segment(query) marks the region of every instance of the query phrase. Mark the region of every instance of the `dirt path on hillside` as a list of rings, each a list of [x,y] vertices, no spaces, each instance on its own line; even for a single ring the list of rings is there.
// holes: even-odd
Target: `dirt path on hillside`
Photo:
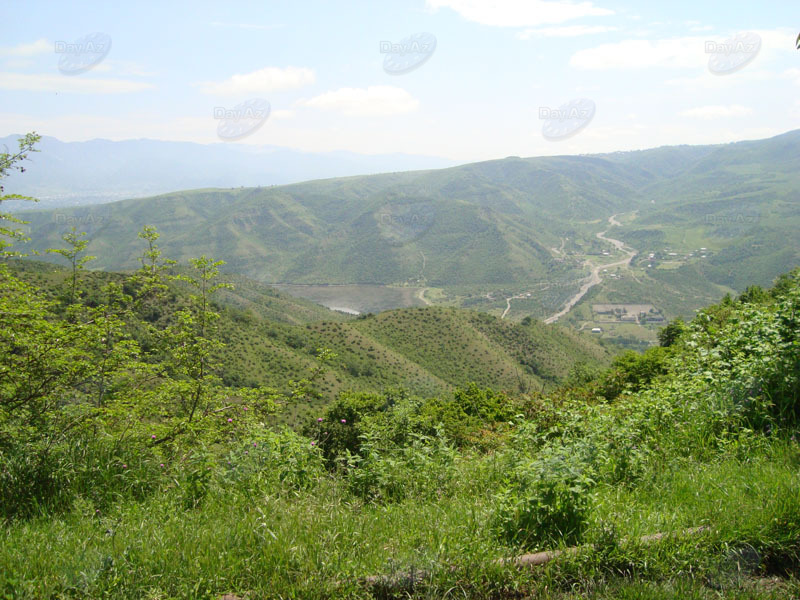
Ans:
[[[503,320],[511,309],[511,300],[525,298],[529,298],[538,291],[540,292],[549,289],[549,284],[538,284],[545,286],[540,289],[533,289],[514,295],[505,298],[507,304],[506,308],[500,317]],[[487,293],[486,297],[492,299],[491,297]]]
[[[520,296],[514,296],[506,298],[506,302],[507,304],[506,308],[502,314],[500,318],[503,319],[505,318],[511,307],[511,300]]]

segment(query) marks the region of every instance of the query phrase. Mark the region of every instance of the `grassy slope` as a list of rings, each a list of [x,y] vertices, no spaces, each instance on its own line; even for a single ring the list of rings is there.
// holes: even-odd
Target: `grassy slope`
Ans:
[[[286,327],[274,323],[228,322],[224,325],[227,346],[224,363],[231,378],[241,383],[266,383],[282,388],[292,379],[300,379],[313,369],[313,357],[318,347],[328,347],[338,355],[319,384],[322,402],[290,407],[288,423],[298,423],[343,389],[378,390],[401,387],[417,395],[436,395],[473,382],[485,387],[516,392],[551,387],[565,378],[575,363],[607,364],[611,353],[589,338],[558,327],[535,324],[524,326],[466,310],[429,307],[387,311],[376,316],[345,322],[317,322],[301,327]]]
[[[696,536],[678,536],[652,546],[625,542],[596,553],[590,551],[531,570],[493,566],[490,559],[513,555],[515,550],[498,543],[489,524],[495,501],[491,484],[499,485],[503,473],[487,465],[464,463],[458,469],[459,481],[440,500],[413,499],[390,506],[354,503],[345,489],[333,483],[322,481],[314,491],[242,494],[215,492],[200,509],[183,511],[169,494],[96,514],[90,505],[79,506],[69,516],[12,525],[1,530],[0,564],[29,598],[55,592],[61,597],[81,597],[107,589],[113,598],[218,598],[227,591],[255,600],[279,597],[318,598],[390,598],[362,583],[365,576],[434,569],[410,598],[446,597],[456,591],[461,598],[661,598],[673,600],[731,598],[763,599],[795,598],[800,592],[800,581],[778,577],[793,563],[777,544],[771,554],[762,544],[782,538],[776,521],[800,511],[797,495],[800,449],[776,445],[774,453],[743,462],[727,460],[717,464],[686,464],[654,476],[649,485],[631,490],[619,486],[602,490],[593,535],[612,522],[619,536],[631,539],[656,532],[675,532],[702,524],[713,525],[711,532]],[[757,575],[736,572],[726,561],[727,549],[740,547],[743,542],[758,546],[766,568]]]

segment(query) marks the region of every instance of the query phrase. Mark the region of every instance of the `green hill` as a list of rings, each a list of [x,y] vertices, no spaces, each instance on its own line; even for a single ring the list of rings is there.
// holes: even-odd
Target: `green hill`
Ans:
[[[516,306],[511,318],[552,313],[578,288],[586,273],[585,260],[611,248],[595,237],[611,215],[623,215],[623,225],[609,231],[643,256],[653,252],[675,252],[686,259],[666,267],[636,262],[634,297],[629,301],[656,302],[668,308],[667,316],[688,315],[729,289],[741,291],[748,283],[768,284],[774,277],[800,263],[800,238],[794,235],[800,222],[797,197],[800,186],[800,130],[765,140],[713,146],[685,146],[587,156],[508,158],[444,169],[323,180],[266,188],[194,190],[88,207],[24,213],[34,240],[30,248],[41,250],[60,244],[60,235],[72,225],[89,233],[91,253],[100,256],[92,267],[113,270],[135,268],[139,251],[136,234],[145,223],[158,226],[166,255],[181,260],[204,254],[226,260],[226,271],[269,283],[409,285],[443,289],[442,302],[459,305],[469,296],[490,294],[486,301],[471,301],[474,308],[501,314],[506,303],[491,296],[492,291],[507,291],[509,296],[546,282],[564,291],[551,297],[535,294],[526,312]],[[698,248],[708,248],[709,256],[685,258]],[[616,282],[605,280],[603,286],[613,291]],[[650,290],[659,290],[655,298],[648,298]]]
[[[558,326],[547,326],[537,321],[522,325],[470,310],[436,307],[393,310],[356,319],[292,297],[238,275],[233,290],[220,290],[215,301],[220,310],[219,333],[226,346],[222,351],[222,380],[229,385],[246,386],[268,385],[285,391],[291,382],[307,376],[316,366],[315,357],[319,348],[329,348],[338,354],[318,383],[320,400],[290,407],[284,418],[291,423],[297,423],[344,390],[378,391],[401,387],[416,395],[438,395],[472,383],[518,393],[549,388],[565,380],[576,364],[602,365],[610,362],[611,352],[586,334],[579,334]],[[70,273],[62,267],[35,261],[14,260],[7,263],[22,278],[56,295]],[[129,275],[95,271],[84,275],[91,297],[109,279],[124,283]],[[186,303],[186,289],[175,282],[161,312],[168,313]]]

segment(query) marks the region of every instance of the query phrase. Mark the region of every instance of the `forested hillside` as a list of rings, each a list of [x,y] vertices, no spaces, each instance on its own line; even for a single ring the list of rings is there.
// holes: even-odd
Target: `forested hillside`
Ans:
[[[610,233],[637,254],[616,280],[605,276],[602,288],[631,302],[649,302],[664,308],[668,317],[688,316],[726,291],[740,292],[749,284],[766,285],[799,262],[797,200],[800,132],[794,131],[767,140],[710,146],[681,146],[600,155],[502,159],[437,170],[330,179],[276,187],[194,190],[94,206],[26,213],[31,251],[54,247],[71,227],[87,232],[88,251],[98,257],[90,267],[115,270],[136,268],[140,251],[135,234],[147,223],[161,231],[165,254],[181,261],[204,254],[226,260],[225,271],[269,283],[398,285],[441,290],[432,296],[451,306],[472,302],[471,307],[501,315],[505,298],[531,292],[530,300],[516,312],[516,320],[553,313],[583,284],[588,263],[619,252],[597,236],[609,218],[620,217]],[[357,291],[351,303],[359,304]]]

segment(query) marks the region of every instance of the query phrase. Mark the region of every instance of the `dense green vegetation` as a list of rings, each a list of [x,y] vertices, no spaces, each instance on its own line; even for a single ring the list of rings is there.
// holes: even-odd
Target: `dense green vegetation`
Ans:
[[[689,323],[674,321],[659,333],[660,347],[618,355],[606,368],[602,349],[581,337],[529,320],[516,326],[469,310],[435,308],[395,311],[353,320],[324,321],[306,304],[302,322],[272,319],[293,301],[254,289],[238,292],[219,280],[219,263],[204,256],[180,267],[163,258],[154,227],[140,231],[140,268],[131,274],[87,273],[91,259],[79,231],[66,235],[59,254],[69,262],[68,270],[17,260],[0,263],[0,592],[8,598],[219,598],[228,593],[240,598],[541,597],[784,598],[800,594],[800,444],[800,269],[780,276],[770,290],[755,286],[700,311]],[[305,351],[323,340],[335,348],[320,346],[285,387],[240,380],[263,360],[236,338],[270,329]],[[420,394],[400,385],[341,387],[326,404],[314,400],[339,360],[359,372],[371,352],[377,369],[408,377],[412,366],[443,383],[437,392]],[[573,548],[539,567],[519,566],[512,558],[528,551]],[[279,420],[299,405],[313,408],[290,428]],[[483,368],[485,378],[464,384],[462,370],[472,374]],[[238,352],[247,370],[228,370]],[[501,366],[519,364],[519,375]]]

